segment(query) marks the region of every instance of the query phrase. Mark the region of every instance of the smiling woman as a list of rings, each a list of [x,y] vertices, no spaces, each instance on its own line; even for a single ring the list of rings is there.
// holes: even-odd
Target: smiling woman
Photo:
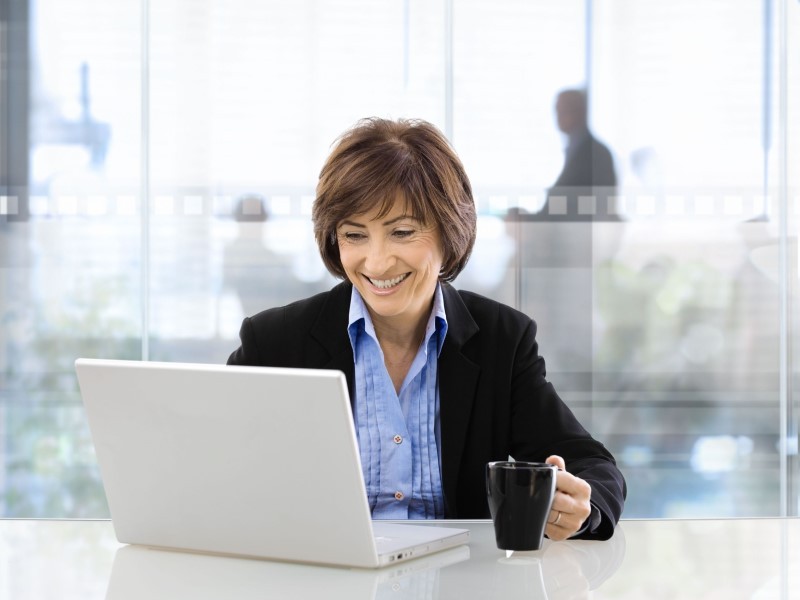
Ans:
[[[476,213],[469,179],[453,149],[437,129],[425,121],[366,119],[344,134],[322,168],[312,213],[316,242],[329,272],[346,280],[331,291],[244,319],[240,332],[241,346],[229,357],[229,364],[339,369],[347,375],[366,489],[373,518],[400,519],[439,518],[489,518],[484,479],[486,463],[509,458],[559,465],[555,499],[546,532],[551,539],[610,537],[621,514],[626,492],[625,482],[611,454],[585,430],[545,378],[544,360],[538,354],[535,323],[527,316],[503,304],[469,292],[455,290],[449,283],[464,269],[476,239]]]
[[[442,242],[437,227],[425,224],[408,215],[407,203],[400,193],[388,213],[381,219],[378,209],[342,222],[338,227],[337,240],[340,260],[347,278],[364,299],[379,338],[386,341],[393,340],[392,346],[397,352],[397,357],[385,357],[393,362],[415,353],[423,336],[427,319],[443,262]],[[391,376],[398,391],[404,377],[406,373],[400,372]],[[384,355],[388,351],[384,343]]]
[[[427,227],[446,224],[441,230],[443,252],[442,281],[452,281],[465,266],[474,245],[476,232],[476,212],[470,182],[462,164],[444,136],[432,124],[419,120],[405,120],[395,121],[374,118],[361,121],[341,137],[322,169],[317,187],[317,196],[312,215],[316,240],[327,268],[336,276],[345,277],[339,257],[339,246],[335,243],[338,226],[347,219],[374,211],[375,217],[383,219],[397,205],[397,193],[401,194],[404,201],[401,212]]]

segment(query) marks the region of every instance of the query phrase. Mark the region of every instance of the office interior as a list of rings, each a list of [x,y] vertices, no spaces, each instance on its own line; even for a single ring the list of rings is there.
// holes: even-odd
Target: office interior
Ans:
[[[108,510],[73,367],[76,357],[223,363],[236,346],[243,316],[327,289],[335,283],[318,257],[309,222],[317,174],[335,138],[362,117],[425,118],[449,137],[471,177],[480,218],[472,261],[453,284],[505,302],[533,316],[551,382],[589,430],[614,453],[630,487],[624,518],[774,517],[800,515],[798,261],[800,198],[800,4],[793,0],[559,0],[307,0],[300,2],[221,0],[3,0],[0,33],[0,396],[0,517],[108,518]],[[617,184],[582,198],[577,218],[539,219],[565,160],[565,135],[556,127],[555,100],[563,89],[585,90],[589,128],[612,154]]]

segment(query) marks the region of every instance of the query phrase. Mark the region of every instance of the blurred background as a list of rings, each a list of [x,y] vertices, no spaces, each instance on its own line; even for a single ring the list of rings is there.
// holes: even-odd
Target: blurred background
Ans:
[[[310,211],[318,172],[336,137],[362,117],[419,117],[437,124],[451,140],[472,179],[480,216],[475,255],[455,284],[511,304],[536,318],[549,378],[586,426],[614,452],[630,486],[625,518],[800,515],[798,272],[800,197],[800,6],[795,0],[305,0],[294,2],[229,0],[1,0],[0,12],[0,517],[108,517],[108,511],[72,365],[77,356],[222,363],[237,346],[242,316],[326,289],[335,283],[322,266],[311,234]],[[585,126],[571,130],[556,111],[560,91],[582,90]],[[589,138],[594,145],[587,155],[577,148]],[[584,176],[568,176],[583,159]]]

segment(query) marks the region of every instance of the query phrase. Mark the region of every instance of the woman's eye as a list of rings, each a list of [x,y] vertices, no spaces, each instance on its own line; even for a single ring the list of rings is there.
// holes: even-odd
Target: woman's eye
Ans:
[[[408,238],[414,234],[414,230],[396,230],[393,232],[393,236],[400,239]]]
[[[345,232],[342,236],[345,241],[353,243],[361,241],[366,238],[365,234],[358,232]]]

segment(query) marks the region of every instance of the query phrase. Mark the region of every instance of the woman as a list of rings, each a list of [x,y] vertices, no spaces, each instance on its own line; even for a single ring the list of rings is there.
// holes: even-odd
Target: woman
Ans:
[[[476,214],[470,183],[458,158],[440,131],[425,121],[389,121],[375,118],[362,121],[341,137],[321,171],[312,215],[316,240],[327,269],[345,281],[325,293],[244,319],[240,347],[230,357],[228,364],[338,369],[345,373],[349,387],[369,503],[374,518],[489,518],[485,484],[485,464],[494,460],[546,461],[559,466],[557,493],[545,533],[552,539],[610,537],[621,513],[626,485],[610,453],[587,433],[546,380],[544,360],[538,355],[534,321],[510,307],[448,285],[466,265],[476,237]]]

